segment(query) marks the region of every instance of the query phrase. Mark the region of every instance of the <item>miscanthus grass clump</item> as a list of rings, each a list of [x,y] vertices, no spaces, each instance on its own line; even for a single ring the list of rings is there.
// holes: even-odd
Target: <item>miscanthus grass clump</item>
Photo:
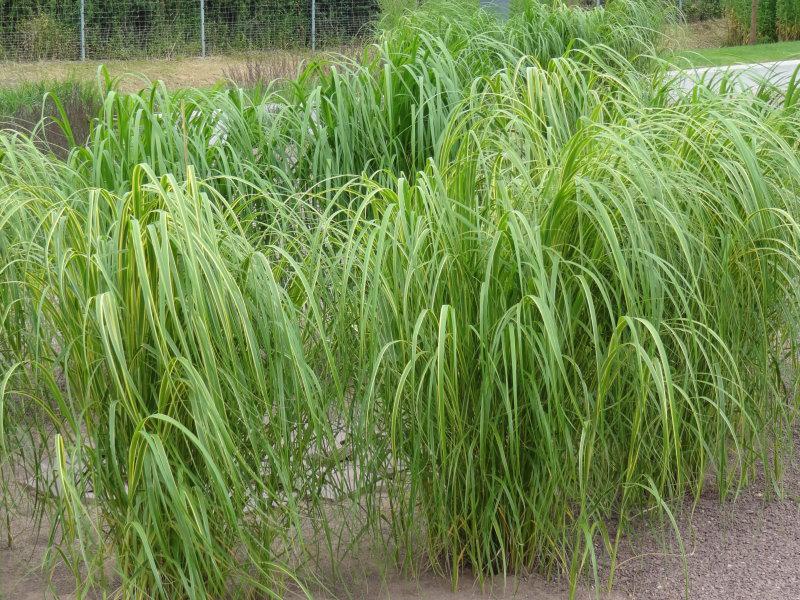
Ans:
[[[475,95],[451,123],[443,143],[452,159],[429,166],[412,186],[401,179],[394,188],[375,190],[381,218],[361,222],[371,237],[361,254],[360,339],[373,376],[362,400],[375,415],[369,453],[382,447],[393,470],[394,531],[400,540],[414,540],[419,526],[428,538],[428,556],[454,577],[464,565],[483,573],[551,566],[574,574],[595,561],[594,543],[602,539],[613,557],[617,532],[605,527],[613,515],[623,521],[643,507],[699,493],[711,472],[722,496],[738,490],[756,460],[775,467],[769,449],[792,414],[779,371],[796,335],[798,252],[797,195],[800,171],[795,140],[780,134],[797,115],[748,97],[720,97],[703,90],[681,99],[640,80],[619,81],[616,76],[572,59],[557,59],[544,66],[510,70],[494,76],[483,93]]]
[[[77,143],[67,161],[55,160],[19,134],[0,134],[0,476],[3,509],[11,512],[24,486],[52,521],[51,557],[72,567],[81,593],[112,588],[123,597],[196,598],[301,594],[322,563],[335,565],[361,548],[413,572],[431,565],[457,582],[464,569],[481,576],[539,569],[568,576],[572,584],[598,568],[597,548],[612,555],[629,519],[647,509],[665,510],[712,482],[724,498],[736,493],[760,463],[779,484],[780,454],[795,408],[781,378],[796,340],[800,177],[795,92],[718,93],[700,85],[682,96],[659,68],[644,72],[642,28],[631,21],[628,43],[607,47],[590,36],[596,23],[615,23],[612,10],[585,14],[558,8],[539,17],[564,35],[535,36],[520,20],[503,27],[481,12],[469,17],[474,36],[429,14],[409,16],[408,33],[387,33],[368,62],[331,69],[277,102],[240,91],[108,94],[87,146]],[[401,38],[411,44],[405,64],[388,60]]]

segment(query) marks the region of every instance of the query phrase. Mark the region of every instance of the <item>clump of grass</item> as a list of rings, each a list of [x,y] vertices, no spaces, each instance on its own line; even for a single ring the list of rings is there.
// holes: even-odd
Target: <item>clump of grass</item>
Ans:
[[[59,501],[66,556],[91,568],[80,584],[85,592],[103,575],[104,549],[113,554],[125,597],[146,593],[162,597],[223,597],[230,593],[258,593],[279,598],[284,585],[279,547],[287,548],[299,523],[300,506],[307,512],[321,500],[315,493],[324,480],[323,451],[333,445],[328,410],[336,407],[337,385],[322,385],[306,358],[324,356],[325,339],[310,340],[297,310],[303,303],[302,271],[278,248],[251,246],[236,213],[214,191],[190,176],[183,186],[170,177],[157,178],[145,167],[135,170],[130,192],[121,197],[102,191],[83,191],[76,196],[42,193],[22,186],[9,190],[2,204],[3,246],[10,261],[3,274],[3,292],[12,310],[3,317],[3,333],[41,395],[32,390],[23,401],[38,413],[55,434],[54,457],[61,484]],[[280,231],[287,231],[300,216],[287,211]],[[32,323],[24,307],[38,305],[38,318]],[[100,513],[91,514],[85,500],[91,495]],[[63,383],[54,379],[55,371],[63,372]]]
[[[278,51],[263,57],[249,57],[243,65],[237,65],[224,71],[225,78],[231,81],[235,87],[246,89],[265,88],[274,84],[295,79],[302,64],[309,57],[301,52]]]
[[[392,189],[375,190],[380,217],[368,221],[359,299],[360,359],[373,375],[363,395],[363,410],[374,410],[364,448],[381,448],[392,473],[393,524],[398,543],[428,535],[428,557],[455,581],[466,566],[481,574],[542,568],[575,575],[589,565],[596,570],[595,541],[612,554],[626,518],[644,508],[701,492],[707,473],[715,473],[721,496],[737,491],[758,459],[769,465],[769,430],[780,429],[793,418],[774,365],[783,362],[784,343],[796,336],[796,278],[800,267],[797,193],[800,169],[792,144],[772,127],[784,118],[746,97],[728,98],[702,93],[680,99],[582,62],[559,58],[546,65],[508,71],[493,78],[487,92],[473,96],[452,122],[442,145],[453,158],[430,167],[412,186],[402,180]],[[606,529],[612,515],[622,520],[619,532]]]

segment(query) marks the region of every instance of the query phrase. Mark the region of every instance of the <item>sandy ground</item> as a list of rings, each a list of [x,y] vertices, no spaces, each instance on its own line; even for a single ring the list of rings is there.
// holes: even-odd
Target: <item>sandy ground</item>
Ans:
[[[41,600],[46,597],[61,600],[73,600],[74,580],[66,568],[62,566],[57,567],[51,578],[43,572],[42,565],[47,546],[49,530],[46,524],[40,527],[30,515],[22,515],[13,519],[11,523],[14,540],[13,546],[9,549],[6,538],[0,542],[0,600]],[[5,537],[5,523],[0,529]]]

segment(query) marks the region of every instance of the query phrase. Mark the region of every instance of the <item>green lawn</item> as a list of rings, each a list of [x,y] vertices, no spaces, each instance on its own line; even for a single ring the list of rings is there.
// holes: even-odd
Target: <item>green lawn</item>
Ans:
[[[749,63],[757,63],[783,60],[800,59],[800,41],[775,43],[716,48],[706,48],[694,50],[686,50],[674,53],[671,60],[683,66],[686,60],[693,66],[714,66]]]

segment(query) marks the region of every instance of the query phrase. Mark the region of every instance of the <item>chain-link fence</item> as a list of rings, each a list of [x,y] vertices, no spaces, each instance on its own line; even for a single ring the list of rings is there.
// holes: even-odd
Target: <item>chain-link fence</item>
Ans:
[[[192,56],[273,49],[322,48],[348,44],[367,34],[379,11],[377,0],[0,0],[0,60],[97,59]]]

